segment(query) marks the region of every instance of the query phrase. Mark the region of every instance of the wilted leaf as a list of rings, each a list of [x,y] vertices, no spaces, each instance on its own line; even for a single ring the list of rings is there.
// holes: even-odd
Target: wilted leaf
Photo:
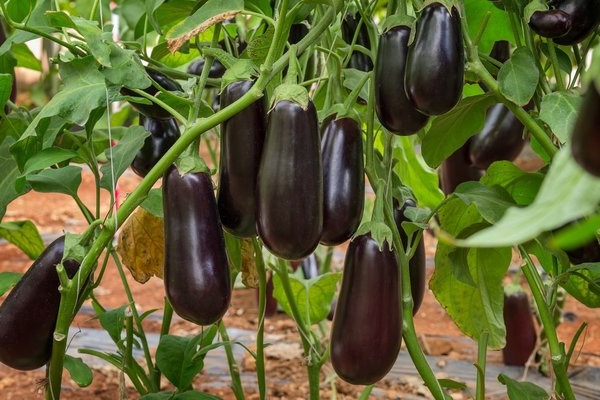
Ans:
[[[258,276],[256,268],[253,245],[251,240],[247,239],[241,241],[241,264],[242,282],[246,287],[251,288],[258,288]]]
[[[163,275],[164,253],[164,242],[163,219],[154,215],[140,207],[134,211],[130,217],[123,225],[118,240],[117,251],[121,258],[123,263],[130,271],[132,275],[137,282],[144,283],[148,281],[152,276],[156,276],[162,279]]]

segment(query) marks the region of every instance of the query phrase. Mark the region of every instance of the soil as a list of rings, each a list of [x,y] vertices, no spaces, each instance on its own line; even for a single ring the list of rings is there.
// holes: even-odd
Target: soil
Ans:
[[[273,352],[267,348],[267,372],[269,398],[292,399],[304,399],[308,397],[308,383],[297,331],[292,320],[281,312],[266,320],[266,334],[278,339],[279,347],[274,346]],[[476,344],[463,336],[428,289],[421,309],[415,319],[416,329],[428,354],[434,356],[443,364],[446,360],[461,360],[473,363],[476,358]],[[49,241],[65,231],[81,232],[86,225],[73,201],[68,196],[31,192],[12,203],[8,209],[5,220],[31,219],[37,226],[45,240]],[[585,321],[588,325],[581,351],[573,360],[574,367],[586,365],[600,366],[600,314],[569,298],[566,303],[563,321],[559,328],[559,337],[568,345],[578,327]],[[63,399],[102,399],[137,398],[137,393],[123,378],[118,369],[108,366],[94,367],[94,381],[88,388],[78,388],[65,371],[62,395]],[[0,391],[4,399],[43,399],[44,369],[22,372],[0,365]],[[255,331],[257,326],[257,313],[254,289],[235,289],[231,306],[223,321],[227,327]],[[164,292],[162,280],[154,277],[144,284],[136,283],[127,271],[127,277],[138,311],[157,309],[156,315],[162,312]],[[377,397],[404,399],[425,396],[422,385],[415,372],[412,377],[385,379],[376,385]],[[128,303],[116,266],[111,261],[100,286],[94,291],[98,300],[105,308],[116,308]],[[357,398],[363,388],[347,384],[335,378],[332,368],[326,364],[321,375],[322,398]],[[25,271],[31,262],[21,251],[6,242],[0,242],[0,271]],[[194,382],[195,387],[228,399],[233,398],[227,376],[218,378],[208,373],[201,373]],[[250,381],[255,368],[251,357],[245,355],[240,366],[248,399],[258,398],[255,380]],[[92,318],[91,307],[88,302],[73,323],[73,328],[99,328],[98,322]],[[85,170],[79,195],[85,204],[95,204],[93,179]],[[128,170],[119,182],[121,200],[137,185],[140,179]],[[189,335],[199,332],[199,327],[175,317],[170,333]],[[425,238],[428,260],[428,275],[432,274],[435,239],[426,233]],[[146,320],[145,329],[149,332],[159,333],[159,318]],[[488,361],[491,365],[502,363],[501,351],[489,351]],[[108,211],[108,196],[105,191],[102,196],[103,214]],[[455,399],[468,398],[467,394],[456,392]],[[221,385],[215,384],[215,379],[221,379]]]

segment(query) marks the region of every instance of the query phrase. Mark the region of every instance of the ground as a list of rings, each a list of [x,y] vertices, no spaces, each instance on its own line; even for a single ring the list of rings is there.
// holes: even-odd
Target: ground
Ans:
[[[280,313],[266,321],[266,332],[281,342],[267,358],[267,376],[269,380],[269,398],[296,399],[307,398],[307,379],[300,352],[298,334],[291,319]],[[437,363],[442,365],[451,360],[461,360],[473,364],[476,356],[476,345],[469,339],[465,338],[436,301],[431,292],[427,291],[423,305],[415,320],[417,331],[428,354],[436,357]],[[31,192],[9,205],[5,220],[31,219],[37,225],[45,240],[49,241],[65,231],[79,232],[86,227],[73,201],[66,196]],[[566,303],[564,320],[559,329],[560,339],[568,343],[581,322],[587,321],[588,327],[583,347],[574,361],[574,368],[583,365],[600,366],[600,315],[569,298]],[[135,398],[137,393],[126,383],[123,389],[118,371],[111,367],[95,367],[93,384],[89,388],[79,389],[65,374],[63,394],[64,399],[104,399]],[[43,395],[40,389],[44,370],[22,372],[0,365],[0,390],[4,399],[42,399]],[[255,331],[257,325],[255,291],[247,289],[235,289],[231,306],[224,320],[227,327]],[[413,370],[412,377],[391,378],[377,384],[377,397],[406,399],[423,395],[423,388]],[[162,309],[164,292],[162,280],[154,278],[142,285],[127,276],[139,310]],[[109,309],[128,303],[116,268],[111,262],[96,294],[101,303]],[[332,368],[326,364],[322,377],[322,398],[333,398],[334,391],[338,398],[357,398],[362,389],[333,379]],[[25,271],[30,263],[26,256],[13,246],[0,241],[0,271]],[[199,375],[195,386],[227,398],[233,398],[226,377],[222,377],[222,386],[207,383],[216,379],[214,375]],[[87,204],[94,204],[93,182],[89,173],[84,171],[79,197]],[[139,182],[139,178],[129,171],[119,181],[120,197],[124,198]],[[92,319],[87,305],[88,312],[80,313],[73,324],[73,328],[98,328],[97,320]],[[188,333],[198,331],[198,327],[176,318],[171,332]],[[426,233],[425,238],[428,257],[428,275],[432,273],[435,239]],[[244,356],[241,368],[244,377],[252,377],[254,366],[250,357]],[[244,381],[248,398],[257,398],[255,381]],[[489,352],[488,363],[501,365],[501,352]],[[155,319],[145,325],[148,332],[158,332],[160,326]],[[108,204],[107,196],[102,197],[104,213]],[[464,394],[457,393],[455,398],[467,398]]]

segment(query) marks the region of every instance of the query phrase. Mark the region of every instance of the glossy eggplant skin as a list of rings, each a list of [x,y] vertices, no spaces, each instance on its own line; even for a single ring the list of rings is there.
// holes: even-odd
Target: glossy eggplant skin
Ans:
[[[395,363],[401,344],[402,328],[401,288],[396,255],[385,242],[381,251],[375,240],[369,234],[356,236],[350,243],[346,255],[342,283],[333,321],[330,346],[331,360],[334,369],[340,378],[352,384],[368,385],[377,382],[387,374]]]
[[[506,40],[495,41],[489,56],[501,63],[505,63],[510,57],[510,43]]]
[[[131,102],[129,103],[139,112],[150,118],[159,119],[168,119],[174,117],[166,110],[156,104],[146,104]],[[146,67],[146,71],[150,78],[153,80],[164,89],[170,91],[183,91],[181,85],[160,72],[151,68]],[[155,95],[158,93],[158,89],[152,84],[143,90],[150,95]],[[121,90],[122,94],[129,96],[139,97],[140,96],[124,86]]]
[[[349,239],[354,233],[361,222],[364,205],[364,171],[362,133],[359,123],[351,118],[331,119],[326,121],[321,142],[322,165],[323,171],[323,225],[320,243],[331,246],[339,245]]]
[[[442,4],[436,2],[430,4],[423,9],[417,21],[414,42],[409,49],[406,67],[405,82],[406,93],[416,109],[427,115],[441,115],[452,109],[461,98],[464,79],[464,49],[461,33],[460,17],[457,10],[453,7],[451,12]]]
[[[469,154],[470,140],[469,140],[445,160],[443,162],[440,168],[440,185],[443,192],[447,195],[453,193],[457,186],[466,181],[476,181],[480,179],[483,174],[481,170],[471,165]]]
[[[207,325],[217,322],[227,311],[231,296],[231,284],[230,271],[226,254],[224,238],[219,217],[211,177],[206,173],[189,173],[181,176],[175,167],[169,167],[163,179],[163,198],[165,241],[164,281],[167,297],[178,315],[187,320],[200,325]]]
[[[428,117],[417,110],[407,96],[405,89],[405,76],[406,60],[408,52],[408,42],[410,34],[410,28],[402,25],[391,28],[380,36],[374,76],[375,88],[375,107],[378,119],[385,128],[391,132],[400,135],[409,135],[417,132],[427,124]]]
[[[504,294],[504,320],[506,328],[506,345],[503,350],[503,359],[505,365],[524,366],[535,348],[537,337],[528,297],[525,292],[517,292],[510,294]]]
[[[279,100],[268,115],[267,133],[259,170],[257,189],[258,194],[257,213],[257,231],[265,246],[276,256],[289,260],[296,260],[304,258],[314,251],[320,239],[323,223],[323,177],[318,126],[316,110],[312,102],[304,109],[297,103],[287,100]]]
[[[0,306],[0,362],[12,368],[20,370],[30,370],[42,367],[50,360],[54,333],[60,303],[59,280],[56,270],[56,265],[60,263],[63,256],[64,246],[64,236],[61,236],[49,245],[25,273]],[[68,276],[72,279],[79,267],[79,263],[67,259],[63,264]]]
[[[573,45],[579,43],[585,39],[591,32],[597,28],[600,23],[600,1],[596,0],[564,0],[553,2],[554,6],[559,10],[569,15],[571,20],[571,28],[565,35],[553,39],[554,42],[561,45]]]
[[[211,65],[208,76],[210,78],[216,78],[214,79],[220,78],[225,74],[226,68],[216,59],[214,59]],[[205,61],[203,58],[199,58],[190,63],[187,69],[187,72],[194,75],[200,76],[204,67]]]
[[[266,112],[267,106],[265,98],[263,97],[223,123],[221,133],[221,155],[217,203],[222,224],[227,231],[238,237],[252,237],[256,235],[256,186],[259,166],[266,133]],[[220,108],[224,108],[239,99],[251,89],[253,82],[249,80],[235,82],[228,85],[221,94],[220,101]]]
[[[426,257],[423,237],[417,245],[417,248],[413,256],[409,261],[409,267],[411,287],[411,293],[413,300],[413,317],[418,311],[424,298],[426,282]],[[416,203],[412,199],[408,199],[401,207],[397,207],[397,204],[394,204],[394,217],[395,223],[398,229],[403,246],[406,248],[408,244],[408,237],[401,224],[410,220],[406,217],[405,212],[407,207],[416,207]]]
[[[157,119],[146,117],[140,113],[140,122],[147,131],[152,134],[145,139],[143,146],[136,155],[131,165],[132,170],[140,177],[145,177],[147,174],[173,145],[180,135],[179,129],[175,118],[165,119]]]
[[[480,169],[487,169],[491,163],[501,160],[513,161],[519,155],[523,148],[526,141],[523,136],[523,131],[524,127],[520,120],[501,102],[492,106],[487,112],[484,127],[479,133],[472,137],[469,143],[469,157],[473,166]]]
[[[347,14],[342,21],[342,35],[345,42],[351,44],[358,28],[358,25],[361,19],[359,14],[354,15],[350,14]],[[353,51],[347,64],[348,68],[353,68],[361,71],[368,72],[373,69],[373,62],[369,56],[359,51]],[[355,43],[364,47],[370,50],[371,46],[367,27],[365,23],[362,23],[358,32]]]
[[[554,10],[537,11],[532,14],[528,23],[529,26],[534,32],[543,37],[550,38],[557,38],[565,35],[571,30],[571,17],[563,11],[558,9],[552,9]]]
[[[593,83],[587,90],[582,103],[573,131],[571,142],[571,148],[573,157],[578,164],[585,170],[591,174],[600,177],[600,147],[600,93]]]

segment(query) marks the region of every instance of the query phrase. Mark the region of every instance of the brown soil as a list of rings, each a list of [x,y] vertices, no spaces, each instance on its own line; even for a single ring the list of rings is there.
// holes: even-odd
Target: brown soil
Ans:
[[[299,345],[291,345],[300,341],[292,321],[282,313],[266,320],[266,333],[280,338],[280,342],[290,346],[267,358],[268,398],[303,399],[308,397],[308,383]],[[417,330],[428,353],[439,358],[441,363],[446,359],[475,362],[476,344],[465,338],[428,290],[420,311],[415,320]],[[66,196],[31,192],[11,203],[6,215],[6,220],[32,219],[45,237],[50,239],[65,231],[80,232],[85,228],[85,223],[80,217],[75,204]],[[579,325],[585,321],[589,325],[582,350],[573,363],[579,365],[600,365],[600,315],[568,298],[565,311],[571,317],[559,326],[559,337],[568,344]],[[94,381],[90,387],[78,388],[65,371],[62,399],[100,399],[137,398],[136,392],[127,383],[123,384],[119,371],[111,366],[94,369]],[[43,370],[22,372],[0,365],[0,391],[3,399],[43,399],[42,389]],[[224,320],[226,326],[256,331],[257,317],[254,290],[239,289],[234,291],[232,304]],[[153,278],[142,286],[126,274],[138,309],[144,311],[155,308],[161,313],[164,294],[162,280]],[[101,304],[107,308],[114,308],[128,303],[115,264],[109,263],[105,277],[95,293]],[[379,397],[405,399],[424,394],[420,379],[385,380],[377,384]],[[327,365],[322,369],[322,398],[332,398],[335,390],[337,398],[357,398],[362,389],[335,379],[331,367]],[[26,256],[13,246],[3,242],[0,246],[0,271],[25,271],[30,263]],[[89,173],[85,173],[79,194],[85,204],[94,204],[93,182]],[[122,199],[138,184],[139,178],[128,171],[118,183]],[[198,327],[176,318],[170,331],[175,333],[188,334],[199,331]],[[79,314],[74,322],[73,327],[100,327],[89,314]],[[222,388],[211,384],[206,390],[228,399],[233,397],[225,377]],[[425,235],[427,252],[429,260],[428,273],[431,274],[435,242],[431,235]],[[244,376],[252,376],[254,367],[251,357],[245,356],[240,368]],[[194,387],[201,388],[216,378],[208,374],[199,374]],[[244,383],[248,398],[257,398],[255,381]],[[159,332],[159,321],[151,320],[144,325],[148,332]],[[501,352],[489,352],[488,363],[501,363]],[[108,197],[105,191],[102,198],[103,212],[107,211]],[[457,393],[455,398],[466,398],[462,394]]]

